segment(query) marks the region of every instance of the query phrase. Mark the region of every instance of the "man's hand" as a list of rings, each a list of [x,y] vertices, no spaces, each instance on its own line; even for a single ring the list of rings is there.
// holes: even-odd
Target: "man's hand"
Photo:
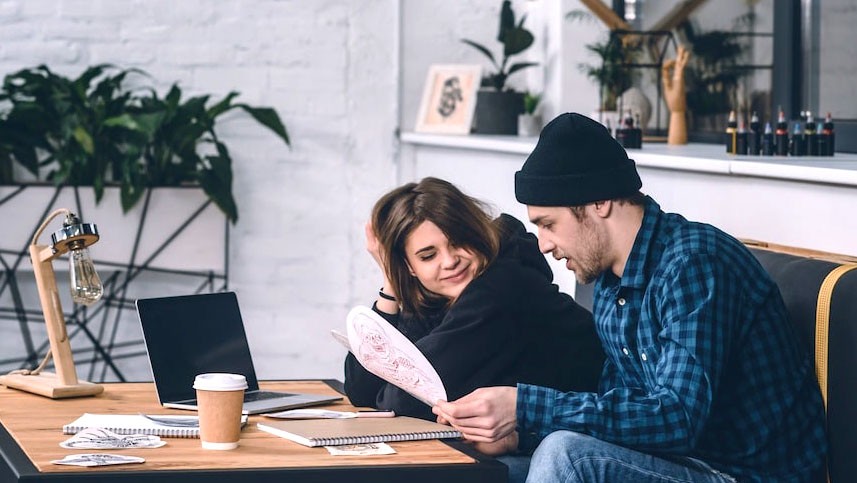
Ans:
[[[512,433],[500,440],[494,443],[483,443],[479,442],[473,443],[474,448],[481,453],[491,456],[498,456],[514,452],[518,446],[518,435],[517,431],[513,431]]]
[[[490,387],[477,389],[471,393],[453,402],[440,401],[431,409],[438,417],[438,422],[449,424],[462,433],[465,439],[479,443],[497,443],[504,440],[497,448],[505,448],[514,442],[513,449],[517,447],[516,416],[517,387]],[[487,450],[492,450],[493,446],[486,446]],[[513,433],[514,437],[510,438]]]

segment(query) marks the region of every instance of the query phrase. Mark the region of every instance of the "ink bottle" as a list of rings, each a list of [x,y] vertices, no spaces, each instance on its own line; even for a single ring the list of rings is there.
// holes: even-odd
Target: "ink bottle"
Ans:
[[[795,122],[793,131],[790,139],[790,143],[789,154],[792,156],[804,156],[806,153],[806,149],[804,136],[802,135],[802,131],[801,126],[799,121]]]
[[[823,125],[821,132],[828,137],[827,148],[826,152],[821,155],[828,156],[834,156],[835,152],[835,139],[834,124],[832,120],[830,112],[828,112]]]
[[[765,156],[770,156],[774,154],[774,149],[775,147],[773,131],[770,122],[766,122],[764,133],[762,139],[761,154]]]
[[[824,126],[823,122],[819,121],[817,124],[817,146],[816,151],[818,156],[829,156],[829,145],[830,139],[829,134],[825,133]]]
[[[817,156],[821,153],[818,152],[818,137],[816,129],[816,124],[810,111],[807,111],[804,131],[805,151],[806,155],[811,156]]]
[[[762,127],[759,119],[755,111],[752,114],[750,122],[750,129],[748,143],[748,154],[753,155],[757,155],[761,154],[762,146]]]
[[[731,110],[729,116],[727,123],[725,140],[726,152],[729,154],[736,154],[737,149],[736,145],[737,141],[737,120],[735,111]]]
[[[640,114],[636,113],[634,117],[634,127],[633,131],[634,135],[634,148],[638,149],[642,148],[643,135]]]
[[[736,135],[735,148],[735,152],[732,154],[743,155],[748,155],[748,145],[749,133],[746,131],[745,124],[743,117],[739,122],[738,129]]]
[[[789,152],[789,142],[788,125],[783,111],[780,107],[779,111],[775,134],[775,153],[780,156],[786,156]]]

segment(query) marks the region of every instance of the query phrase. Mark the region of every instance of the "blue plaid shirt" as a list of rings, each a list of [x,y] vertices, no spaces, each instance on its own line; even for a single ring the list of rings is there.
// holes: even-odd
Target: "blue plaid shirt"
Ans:
[[[594,310],[597,330],[607,356],[598,393],[563,393],[549,388],[518,384],[517,417],[521,451],[530,451],[548,434],[557,430],[570,430],[652,454],[692,456],[743,481],[806,481],[825,461],[826,448],[824,408],[809,354],[799,346],[778,289],[750,252],[738,241],[710,225],[689,222],[679,215],[664,213],[653,199],[647,199],[643,221],[621,278],[607,271],[595,281]]]

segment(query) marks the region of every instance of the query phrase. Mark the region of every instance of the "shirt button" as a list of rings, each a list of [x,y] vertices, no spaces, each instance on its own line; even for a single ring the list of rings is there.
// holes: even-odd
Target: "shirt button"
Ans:
[[[623,346],[622,351],[626,356],[628,356],[630,352],[629,352],[628,348],[624,347]]]
[[[617,302],[619,304],[617,305],[624,306],[626,302],[627,301],[623,298],[619,298]]]
[[[641,358],[643,362],[647,361],[647,357],[646,353],[641,353]]]

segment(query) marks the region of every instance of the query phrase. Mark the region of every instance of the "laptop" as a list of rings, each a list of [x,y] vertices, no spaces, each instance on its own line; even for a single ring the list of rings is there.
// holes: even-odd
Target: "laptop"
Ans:
[[[196,375],[201,373],[220,372],[244,374],[248,384],[243,409],[244,414],[256,414],[327,403],[343,399],[337,396],[264,391],[259,388],[235,292],[223,292],[172,297],[137,299],[136,304],[158,398],[163,407],[193,410],[197,408],[193,383]]]

